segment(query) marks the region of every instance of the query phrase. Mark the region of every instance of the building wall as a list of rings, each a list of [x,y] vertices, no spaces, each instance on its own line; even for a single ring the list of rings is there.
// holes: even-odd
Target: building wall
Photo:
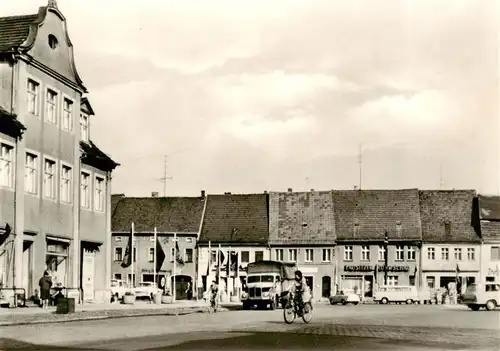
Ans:
[[[1,61],[0,64],[0,106],[9,111],[10,111],[11,107],[11,96],[13,72],[13,68],[9,63],[5,61]]]
[[[167,235],[163,234],[159,234],[158,236],[165,254],[165,260],[160,270],[157,274],[161,277],[165,277],[168,289],[172,289],[171,280],[174,273],[174,263],[175,265],[175,276],[189,277],[193,286],[196,279],[196,234],[192,235],[178,235],[177,237],[179,250],[184,261],[184,264],[175,263],[172,250],[175,246],[174,238],[172,234]],[[136,252],[136,258],[133,269],[136,279],[136,284],[145,281],[151,281],[154,274],[154,262],[150,260],[149,250],[155,247],[154,234],[146,234],[134,235],[134,245]],[[121,267],[122,260],[116,260],[116,248],[121,248],[123,258],[130,236],[128,235],[114,233],[111,241],[112,250],[111,254],[112,258],[111,278],[125,280],[130,279],[130,275],[132,271],[132,267],[124,268]],[[192,261],[186,262],[186,249],[193,249]],[[161,279],[157,279],[158,284]]]
[[[481,252],[480,258],[481,263],[480,268],[480,282],[493,281],[500,282],[500,260],[492,254],[492,250],[500,250],[500,242],[498,243],[486,243],[482,244],[480,248]]]
[[[384,271],[385,262],[382,255],[379,260],[379,244],[364,244],[338,243],[337,250],[338,271],[337,282],[339,290],[353,288],[353,286],[357,286],[359,292],[366,297],[371,297],[374,288],[378,285],[384,285]],[[387,249],[389,270],[388,274],[388,284],[407,285],[413,284],[418,285],[418,268],[420,264],[420,254],[418,246],[405,244],[398,245],[389,245]],[[369,260],[362,260],[362,246],[368,246],[369,250]],[[347,246],[352,247],[352,260],[345,260],[344,253]],[[404,256],[402,260],[397,260],[397,246],[403,246],[404,251]],[[415,259],[408,259],[409,247],[413,248],[415,255]],[[375,276],[375,268],[377,265],[377,273]],[[397,282],[391,280],[397,278]],[[410,281],[414,278],[414,282]],[[391,267],[398,267],[392,269]],[[416,268],[417,272],[415,277]]]
[[[448,243],[424,243],[422,246],[422,270],[423,286],[433,289],[441,287],[446,287],[451,280],[454,282],[456,277],[457,264],[460,271],[458,277],[468,278],[468,282],[477,281],[480,279],[481,258],[481,247],[477,244],[468,244],[458,243],[454,244]],[[461,259],[455,257],[455,249],[461,249]],[[470,248],[473,252],[467,252]],[[448,255],[446,260],[446,251]],[[467,286],[464,284],[463,289]],[[431,255],[434,251],[434,256]]]
[[[315,300],[323,298],[328,298],[334,293],[335,285],[335,275],[336,267],[335,246],[316,246],[312,247],[302,246],[272,246],[271,260],[281,261],[279,251],[282,250],[282,260],[285,262],[295,262],[298,268],[303,274],[311,290],[312,295]],[[306,250],[312,250],[313,256],[311,261],[306,260]],[[296,252],[297,258],[296,261],[290,251]],[[325,260],[323,260],[323,250],[328,250],[329,254],[325,251]]]

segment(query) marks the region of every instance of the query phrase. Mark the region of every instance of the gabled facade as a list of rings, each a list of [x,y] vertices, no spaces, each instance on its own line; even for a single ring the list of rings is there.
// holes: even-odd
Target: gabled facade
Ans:
[[[171,291],[178,300],[188,298],[186,291],[188,282],[196,292],[197,253],[196,247],[205,206],[205,197],[150,197],[146,198],[128,197],[118,195],[113,197],[113,204],[115,208],[112,217],[112,273],[110,278],[128,281],[136,286],[142,282],[157,282],[160,287]],[[130,240],[132,223],[134,222],[133,263],[130,267],[122,268],[122,264],[127,246]],[[156,271],[155,262],[156,250],[157,246],[154,237],[154,230],[155,226],[157,230],[157,236],[161,249],[165,255],[163,263]]]
[[[481,282],[500,282],[500,196],[480,196],[477,197],[481,236],[482,240],[481,251]]]
[[[223,195],[208,195],[198,247],[198,285],[201,291],[205,291],[214,279],[219,278],[219,287],[225,292],[226,296],[233,294],[239,297],[246,278],[246,266],[251,262],[270,259],[270,250],[268,244],[269,231],[268,208],[268,194],[250,194],[244,195],[227,193]]]
[[[49,270],[55,282],[65,287],[65,291],[89,301],[106,299],[110,266],[110,191],[111,173],[118,164],[105,155],[93,144],[86,146],[90,142],[90,131],[87,124],[85,141],[80,122],[80,112],[88,108],[84,95],[87,91],[78,74],[74,63],[73,46],[68,36],[66,20],[54,1],[50,1],[48,6],[41,7],[35,15],[0,17],[0,148],[0,222],[8,222],[15,233],[0,248],[1,286],[25,289],[28,299],[38,289],[37,282],[45,270]]]
[[[419,192],[419,196],[422,230],[422,263],[423,287],[431,290],[456,286],[458,292],[464,292],[467,285],[478,281],[480,277],[480,237],[474,226],[473,220],[474,216],[474,199],[476,195],[474,190],[425,190]]]
[[[270,192],[269,197],[269,244],[271,248],[271,259],[286,262],[295,262],[303,274],[314,298],[318,300],[322,298],[329,298],[333,292],[336,268],[335,251],[335,232],[334,209],[331,191],[292,192],[291,188],[288,192]]]
[[[340,290],[349,289],[358,291],[362,297],[372,297],[374,288],[380,285],[418,285],[419,275],[421,235],[418,190],[414,189],[406,190],[355,190],[333,191],[333,196],[337,242],[338,274],[337,284]]]

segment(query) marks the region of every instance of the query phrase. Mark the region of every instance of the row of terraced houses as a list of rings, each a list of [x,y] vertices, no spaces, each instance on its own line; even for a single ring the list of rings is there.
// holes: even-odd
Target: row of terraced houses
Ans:
[[[112,278],[138,282],[154,281],[154,267],[155,243],[153,235],[154,226],[166,258],[159,271],[157,281],[164,277],[168,287],[176,289],[177,299],[185,298],[185,287],[189,283],[201,294],[218,273],[222,288],[229,293],[236,293],[245,285],[246,265],[251,262],[269,259],[296,263],[305,276],[315,298],[324,298],[340,289],[355,288],[365,297],[370,297],[376,284],[403,285],[415,285],[420,288],[438,289],[458,280],[458,289],[463,289],[473,282],[500,281],[500,197],[479,196],[472,190],[353,190],[294,192],[290,189],[286,192],[266,192],[259,194],[243,194],[206,195],[203,190],[200,197],[127,197],[120,195],[112,195]],[[121,263],[129,239],[132,221],[135,225],[133,273],[130,268],[122,269]],[[176,256],[176,249],[181,257]]]

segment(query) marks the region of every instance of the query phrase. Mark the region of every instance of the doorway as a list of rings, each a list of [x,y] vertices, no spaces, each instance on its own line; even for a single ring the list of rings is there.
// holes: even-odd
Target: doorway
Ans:
[[[94,301],[95,279],[95,251],[87,249],[83,249],[82,262],[82,278],[83,300],[86,301]]]
[[[324,276],[322,279],[322,297],[325,298],[329,298],[331,294],[331,277],[329,276]]]
[[[363,287],[364,297],[373,297],[373,276],[369,275],[365,276],[364,275]]]
[[[24,241],[23,244],[22,268],[22,286],[25,290],[26,295],[25,298],[28,299],[33,295],[33,271],[32,267],[33,257],[32,259],[33,251],[33,241]]]
[[[311,294],[312,297],[313,295],[313,277],[311,276],[305,276],[306,283],[310,290]]]
[[[175,296],[176,300],[184,300],[188,299],[187,291],[188,285],[189,283],[191,286],[191,292],[193,288],[193,284],[192,279],[190,276],[182,275],[178,275],[176,276],[175,277]],[[172,277],[172,282],[174,279],[174,277]]]

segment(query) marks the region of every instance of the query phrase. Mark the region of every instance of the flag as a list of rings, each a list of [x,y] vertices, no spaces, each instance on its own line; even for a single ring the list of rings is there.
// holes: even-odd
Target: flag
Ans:
[[[374,282],[377,283],[378,279],[378,265],[376,264],[374,268]]]
[[[7,223],[6,223],[4,228],[0,228],[0,245],[2,245],[8,238],[11,232],[11,228],[9,224]]]
[[[226,276],[229,277],[230,275],[230,262],[227,262],[226,265]],[[231,259],[231,253],[232,255],[231,251],[228,251],[228,258]]]
[[[456,271],[457,276],[460,272],[460,269],[458,264],[457,262]]]
[[[184,261],[180,252],[179,246],[177,241],[175,242],[176,252],[176,261],[180,264],[184,264]]]
[[[161,244],[159,238],[157,238],[156,243],[155,256],[156,254],[156,272],[158,272],[160,271],[166,257],[165,252],[164,252]]]
[[[129,239],[121,265],[122,268],[126,268],[131,266],[132,264],[132,231],[129,238]]]
[[[211,261],[212,251],[210,246],[209,245],[208,252],[208,258],[207,271],[206,276],[208,277],[210,275],[211,267],[212,262]]]

